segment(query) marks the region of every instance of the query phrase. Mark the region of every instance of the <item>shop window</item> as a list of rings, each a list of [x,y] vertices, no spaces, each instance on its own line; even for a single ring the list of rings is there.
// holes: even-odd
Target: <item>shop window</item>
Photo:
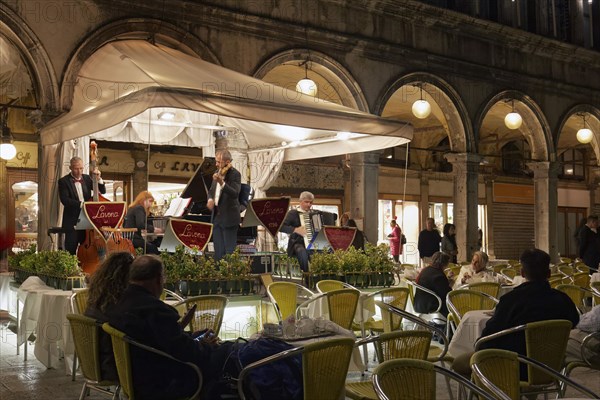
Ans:
[[[561,154],[559,157],[559,162],[560,160],[562,166],[560,176],[561,179],[584,180],[585,178],[585,155],[582,150],[574,149],[569,149]]]
[[[15,240],[13,252],[18,252],[28,248],[37,241],[38,213],[38,187],[37,183],[30,181],[23,181],[12,184],[12,189],[14,200],[14,218]]]

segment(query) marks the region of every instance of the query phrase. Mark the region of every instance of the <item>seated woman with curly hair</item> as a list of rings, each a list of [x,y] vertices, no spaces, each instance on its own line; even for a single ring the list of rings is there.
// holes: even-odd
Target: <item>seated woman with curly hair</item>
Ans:
[[[106,259],[94,273],[88,286],[88,300],[85,315],[96,320],[100,323],[108,322],[106,315],[107,310],[118,302],[128,285],[130,266],[134,258],[129,252],[117,252],[109,255]],[[118,380],[117,374],[110,336],[102,331],[100,333],[100,351],[101,369],[103,377],[108,380]]]

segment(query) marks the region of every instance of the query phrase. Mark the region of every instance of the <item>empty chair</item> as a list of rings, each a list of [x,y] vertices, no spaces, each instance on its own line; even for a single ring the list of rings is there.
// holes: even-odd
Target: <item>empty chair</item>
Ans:
[[[170,290],[166,289],[163,288],[163,291],[160,297],[161,300],[167,302],[181,302],[185,299],[184,298],[178,294]]]
[[[500,264],[496,264],[492,266],[489,266],[488,269],[492,271],[496,274],[500,273],[502,269],[508,268],[509,266],[508,264],[502,263]]]
[[[584,272],[590,274],[590,269],[585,263],[581,262],[576,262],[574,265],[575,270],[578,272]]]
[[[591,297],[594,293],[590,290],[576,285],[568,284],[561,284],[556,286],[556,289],[568,295],[575,305],[580,313],[583,314],[588,308],[585,303],[585,299]]]
[[[409,359],[396,359],[387,361],[378,366],[375,370],[372,379],[375,390],[379,399],[386,400],[404,399],[411,400],[433,400],[437,398],[436,393],[436,374],[442,374],[448,379],[455,380],[460,386],[478,395],[480,399],[491,400],[495,398],[479,388],[467,379],[452,371],[423,360]]]
[[[572,282],[573,284],[584,288],[588,288],[590,284],[591,277],[590,277],[589,273],[585,272],[576,272],[571,276]]]
[[[301,285],[290,282],[273,282],[267,288],[267,293],[277,312],[279,320],[281,321],[291,315],[294,316],[297,308],[299,296],[305,295],[307,299],[315,294],[313,292]]]
[[[567,264],[559,264],[557,267],[557,271],[563,275],[566,276],[572,276],[574,272],[574,268],[571,266]]]
[[[109,325],[108,323],[104,323],[101,328],[112,337],[111,338],[120,384],[122,391],[127,395],[128,399],[133,400],[137,398],[141,398],[140,394],[136,392],[136,387],[134,384],[134,377],[133,372],[136,368],[134,363],[131,358],[131,349],[136,348],[140,351],[148,352],[175,363],[183,365],[189,370],[191,375],[197,377],[197,388],[195,392],[189,399],[198,399],[201,391],[203,379],[200,369],[194,363],[180,361],[168,354],[152,347],[137,342],[122,332]]]
[[[190,329],[192,332],[206,329],[211,329],[217,337],[220,331],[225,309],[228,302],[227,297],[218,295],[207,295],[205,296],[198,296],[189,298],[175,304],[174,307],[180,310],[180,314],[183,316],[186,312],[180,309],[183,305],[187,311],[195,305],[197,306],[190,324]]]
[[[363,302],[371,298],[381,301],[400,309],[405,309],[409,296],[409,292],[408,288],[398,287],[390,287],[371,293],[367,296],[362,298]],[[372,319],[364,323],[364,329],[374,332],[389,332],[401,329],[402,316],[395,314],[386,313],[385,318],[382,313],[382,320],[374,320]]]
[[[473,372],[473,379],[476,385],[484,389],[490,393],[496,398],[504,400],[519,400],[523,394],[521,391],[521,384],[519,376],[519,362],[526,364],[529,370],[533,370],[542,375],[546,376],[555,381],[559,381],[563,385],[571,386],[584,394],[590,398],[600,398],[595,394],[586,388],[554,370],[546,365],[531,358],[519,355],[516,353],[499,349],[487,349],[476,352],[471,358],[471,364]]]
[[[497,282],[477,282],[468,284],[461,288],[472,290],[487,294],[497,299],[500,291],[501,284]]]
[[[305,346],[287,350],[248,365],[243,368],[238,377],[238,394],[242,400],[246,399],[245,377],[254,369],[267,364],[298,355],[302,356],[303,397],[307,400],[319,399],[324,400],[337,400],[342,396],[351,355],[355,344],[353,338],[338,338],[318,341]]]
[[[448,278],[459,276],[458,275],[462,266],[457,264],[450,263],[446,269],[444,269],[444,272]]]
[[[398,358],[411,358],[425,360],[427,359],[432,338],[432,332],[415,330],[413,331],[398,331],[386,333],[359,341],[357,345],[373,342],[380,362]],[[346,383],[346,396],[356,400],[369,399],[378,400],[371,381],[362,381],[360,382],[352,382]]]
[[[114,399],[118,399],[119,386],[119,382],[115,380],[108,380],[103,376],[101,367],[99,337],[101,328],[97,324],[94,319],[82,315],[72,314],[66,314],[70,324],[75,348],[80,364],[81,371],[85,380],[79,399],[81,400],[89,394],[90,389],[110,396]],[[107,388],[115,385],[116,389],[113,393]]]
[[[571,361],[568,362],[564,369],[564,373],[567,377],[575,369],[580,367],[592,369],[600,371],[600,360],[598,356],[597,346],[600,344],[600,332],[593,332],[585,336],[581,343],[580,350],[580,359]]]
[[[351,330],[360,294],[359,290],[353,289],[341,289],[321,294],[308,300],[297,307],[296,314],[297,319],[300,319],[302,310],[308,308],[312,302],[320,301],[324,298],[327,302],[329,319],[330,320],[345,329]]]
[[[320,293],[324,293],[336,290],[347,288],[356,289],[352,285],[336,280],[319,280],[316,285],[317,291]]]
[[[72,314],[78,314],[83,315],[87,309],[87,305],[89,296],[89,292],[87,288],[79,289],[74,291],[70,298],[70,306]],[[76,348],[73,357],[72,376],[72,380],[75,381],[78,361],[77,353]]]
[[[516,275],[517,276],[516,270],[513,268],[504,268],[500,271],[500,275],[502,276],[508,281],[512,283],[512,282]]]
[[[444,301],[433,291],[422,286],[418,284],[414,281],[406,279],[408,280],[404,280],[408,283],[409,291],[409,295],[414,308],[415,297],[417,292],[419,290],[429,294],[437,301],[437,307],[429,313],[418,313],[417,311],[417,316],[441,325],[446,324],[446,318],[440,311],[444,305]]]
[[[463,289],[450,291],[447,296],[447,303],[449,310],[447,332],[447,336],[451,330],[454,331],[465,313],[470,311],[479,310],[491,310],[498,304],[498,300],[494,297],[485,293],[473,290]]]

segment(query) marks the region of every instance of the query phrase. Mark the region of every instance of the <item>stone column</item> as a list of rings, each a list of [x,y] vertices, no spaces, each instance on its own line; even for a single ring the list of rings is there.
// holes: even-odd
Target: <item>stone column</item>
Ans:
[[[241,131],[236,130],[234,131],[215,131],[215,152],[222,150],[229,150],[232,155],[232,163],[235,169],[239,171],[241,175],[241,183],[248,183],[250,179],[248,171],[248,157],[247,153],[248,149],[248,145]]]
[[[552,262],[558,263],[557,234],[557,212],[558,202],[557,179],[559,164],[558,162],[539,161],[541,162],[530,162],[526,164],[534,173],[534,203],[535,244],[536,248],[542,249],[550,254]]]
[[[493,194],[494,176],[489,176],[485,178],[485,184],[486,212],[487,216],[486,227],[479,227],[484,230],[487,235],[487,244],[486,251],[490,259],[495,259],[495,246],[494,223],[494,203]]]
[[[453,165],[454,185],[453,223],[456,225],[456,239],[459,253],[458,260],[469,260],[473,252],[478,249],[477,243],[478,213],[478,171],[482,156],[471,153],[462,153],[460,154],[448,154],[444,157]]]
[[[135,199],[135,198],[140,192],[148,190],[148,150],[132,150],[131,154],[135,162],[134,167],[132,179],[132,186],[133,196],[131,200]]]
[[[590,168],[591,175],[589,180],[590,184],[588,185],[589,193],[589,202],[590,206],[588,214],[594,214],[595,205],[600,199],[596,199],[596,191],[600,183],[600,167],[596,167],[594,168]]]
[[[425,222],[429,215],[429,177],[423,173],[421,173],[420,178],[420,202],[419,206],[420,218],[420,222],[419,231],[425,228]]]
[[[358,221],[362,220],[363,224],[363,231],[370,242],[376,243],[378,235],[378,185],[379,163],[380,152],[375,152],[355,153],[350,156],[351,180],[351,186],[350,190],[351,194],[351,217]]]

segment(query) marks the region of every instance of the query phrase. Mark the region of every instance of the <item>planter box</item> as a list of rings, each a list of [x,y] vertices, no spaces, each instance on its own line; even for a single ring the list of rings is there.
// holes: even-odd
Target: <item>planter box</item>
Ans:
[[[370,283],[369,275],[364,273],[358,272],[349,272],[345,274],[345,282],[355,287],[360,288],[367,288]]]

